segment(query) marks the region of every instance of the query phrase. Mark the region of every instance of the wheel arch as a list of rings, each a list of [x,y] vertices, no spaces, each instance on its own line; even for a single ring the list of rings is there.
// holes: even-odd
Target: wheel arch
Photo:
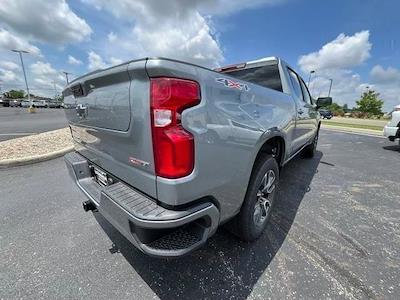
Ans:
[[[287,154],[288,148],[287,150],[287,145],[286,136],[281,132],[277,130],[269,130],[260,138],[260,142],[258,144],[257,151],[254,156],[252,168],[252,174],[257,163],[263,156],[267,155],[271,155],[275,157],[278,163],[279,167],[282,167],[285,161]]]
[[[271,155],[277,157],[278,168],[282,167],[286,159],[287,143],[285,135],[279,131],[267,131],[268,136],[264,136],[257,144],[258,146],[251,161],[252,163],[250,175],[247,179],[246,194],[248,190],[251,180],[257,168],[259,162],[266,156]],[[244,202],[244,197],[238,208],[237,213],[233,215],[235,215],[240,212]],[[274,149],[278,149],[277,153]]]

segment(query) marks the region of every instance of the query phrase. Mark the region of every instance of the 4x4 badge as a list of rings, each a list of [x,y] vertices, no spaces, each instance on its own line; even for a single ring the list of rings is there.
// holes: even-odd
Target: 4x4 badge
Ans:
[[[215,80],[219,83],[223,84],[227,87],[229,88],[233,88],[241,90],[249,91],[250,89],[247,84],[241,83],[230,79],[224,78],[218,78]]]

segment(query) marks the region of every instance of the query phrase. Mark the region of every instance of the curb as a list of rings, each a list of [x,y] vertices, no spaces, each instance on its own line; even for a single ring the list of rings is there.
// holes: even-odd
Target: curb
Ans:
[[[14,159],[10,159],[0,160],[0,169],[3,168],[8,168],[18,166],[28,165],[32,164],[49,160],[60,157],[72,151],[75,148],[72,146],[70,146],[63,149],[56,151],[44,154],[38,155],[19,158]]]

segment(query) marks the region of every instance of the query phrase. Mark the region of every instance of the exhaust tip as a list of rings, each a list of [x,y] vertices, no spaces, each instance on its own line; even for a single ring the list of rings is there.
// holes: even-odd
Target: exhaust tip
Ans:
[[[96,206],[92,201],[88,200],[82,203],[83,208],[85,212],[92,211],[96,210],[97,208]]]

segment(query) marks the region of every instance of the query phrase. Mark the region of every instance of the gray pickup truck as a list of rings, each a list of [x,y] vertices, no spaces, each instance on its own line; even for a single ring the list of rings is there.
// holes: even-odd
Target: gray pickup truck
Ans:
[[[320,123],[317,108],[330,103],[328,98],[313,100],[302,78],[280,58],[272,57],[213,70],[191,64],[164,58],[147,58],[128,62],[111,68],[90,73],[71,82],[63,92],[66,111],[76,151],[66,155],[65,160],[71,175],[88,200],[83,203],[84,209],[99,212],[134,245],[144,253],[158,257],[177,257],[188,253],[204,244],[224,222],[241,239],[252,242],[261,235],[270,217],[274,204],[281,167],[300,152],[311,158],[315,154]]]

